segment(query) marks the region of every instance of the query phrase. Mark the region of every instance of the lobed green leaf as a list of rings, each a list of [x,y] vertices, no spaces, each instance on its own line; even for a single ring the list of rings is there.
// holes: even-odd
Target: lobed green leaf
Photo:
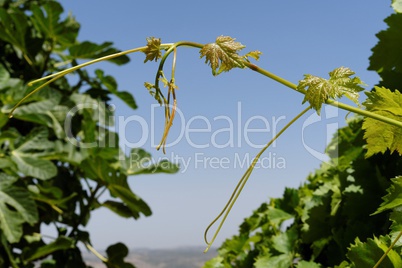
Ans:
[[[366,157],[369,157],[377,153],[385,153],[388,149],[391,153],[396,152],[400,155],[402,154],[402,128],[370,118],[365,118],[362,128],[365,130],[364,137],[367,142],[366,148],[367,150]],[[402,94],[396,90],[392,92],[388,89],[381,87],[375,87],[374,91],[365,93],[368,98],[363,104],[367,110],[376,114],[385,116],[392,119],[402,122]]]
[[[204,57],[206,58],[205,63],[207,63],[211,66],[213,75],[215,76],[225,71],[225,72],[230,70],[235,67],[244,68],[243,57],[239,56],[238,52],[246,47],[240,43],[235,41],[235,39],[228,36],[219,36],[214,43],[207,44],[200,50],[201,58]],[[248,56],[256,56],[255,52],[254,54]]]
[[[362,86],[364,83],[357,77],[349,77],[355,74],[350,68],[340,67],[335,69],[329,73],[330,78],[326,79],[308,74],[304,76],[304,79],[300,80],[297,89],[300,91],[306,91],[303,103],[308,101],[312,107],[316,110],[319,116],[322,105],[329,99],[334,99],[345,96],[357,104],[358,102],[359,92],[363,90]]]
[[[161,47],[160,49],[161,42],[161,38],[149,37],[147,39],[146,37],[147,43],[146,49],[142,52],[144,52],[146,56],[146,58],[144,61],[145,64],[148,61],[158,61],[162,56]]]

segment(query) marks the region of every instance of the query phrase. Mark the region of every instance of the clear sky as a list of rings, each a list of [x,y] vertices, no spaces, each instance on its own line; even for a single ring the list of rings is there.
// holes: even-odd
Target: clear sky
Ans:
[[[154,211],[151,217],[141,217],[138,221],[122,219],[105,209],[95,212],[88,225],[94,246],[99,249],[120,241],[131,247],[165,248],[204,245],[203,236],[204,229],[223,207],[247,167],[245,163],[259,151],[257,147],[269,141],[272,136],[302,109],[302,95],[249,70],[236,70],[214,77],[196,49],[180,48],[178,52],[176,78],[179,115],[172,128],[166,155],[156,151],[154,145],[162,135],[163,111],[152,107],[156,103],[143,86],[144,81],[153,82],[157,65],[153,63],[142,64],[145,58],[143,54],[132,55],[130,64],[120,67],[105,62],[97,66],[117,79],[120,89],[132,92],[139,106],[138,110],[131,110],[119,101],[115,100],[117,125],[124,148],[137,144],[151,152],[155,160],[165,157],[183,166],[178,174],[170,175],[162,174],[131,177],[129,181],[133,191],[144,199]],[[113,41],[117,48],[124,50],[145,45],[147,36],[159,37],[166,43],[185,40],[203,43],[213,42],[218,35],[230,35],[247,47],[243,51],[259,50],[264,53],[257,64],[295,83],[307,73],[325,77],[335,68],[342,66],[349,67],[357,73],[370,89],[378,80],[376,73],[367,71],[370,50],[377,42],[375,34],[386,27],[382,20],[391,13],[390,1],[345,0],[337,1],[310,0],[306,1],[211,1],[178,1],[86,0],[82,1],[61,1],[66,11],[71,12],[81,24],[80,41],[89,40],[94,42]],[[253,174],[227,220],[214,246],[219,246],[223,240],[236,233],[242,220],[263,202],[281,195],[285,187],[298,187],[309,173],[319,167],[326,142],[332,135],[336,127],[344,125],[345,113],[330,107],[324,107],[321,119],[312,111],[293,126],[263,156],[264,160]]]

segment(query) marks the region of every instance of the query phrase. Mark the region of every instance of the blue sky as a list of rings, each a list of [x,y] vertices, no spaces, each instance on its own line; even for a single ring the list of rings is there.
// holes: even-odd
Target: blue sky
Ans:
[[[88,69],[101,68],[118,80],[120,90],[127,90],[133,94],[139,106],[138,110],[131,110],[116,99],[116,116],[123,120],[116,127],[123,139],[123,146],[141,143],[142,147],[151,152],[155,160],[166,157],[173,161],[179,160],[183,170],[174,175],[161,174],[130,177],[130,187],[152,207],[153,216],[136,221],[122,219],[106,210],[96,211],[88,226],[94,246],[99,249],[120,241],[132,248],[138,247],[161,248],[203,245],[203,230],[223,207],[246,168],[242,163],[259,151],[258,146],[268,142],[271,136],[302,110],[302,95],[251,71],[237,69],[214,77],[196,49],[179,48],[176,75],[178,106],[181,116],[175,121],[168,142],[176,144],[167,148],[166,156],[152,146],[151,133],[157,141],[162,134],[163,110],[152,108],[155,102],[142,84],[146,81],[153,82],[157,64],[151,63],[143,64],[144,54],[132,54],[130,64],[118,67],[106,62]],[[342,66],[351,68],[371,88],[378,80],[376,73],[367,71],[369,51],[377,42],[375,34],[386,27],[382,20],[391,13],[390,1],[342,1],[331,2],[314,0],[306,1],[196,1],[121,1],[87,0],[83,1],[60,1],[67,12],[71,12],[81,24],[79,39],[96,42],[113,41],[116,47],[122,50],[143,46],[149,36],[160,37],[164,43],[186,40],[202,43],[212,43],[218,35],[230,35],[247,47],[243,51],[259,50],[263,52],[258,65],[295,83],[308,73],[325,77],[335,68]],[[236,233],[242,220],[263,202],[281,195],[285,187],[297,187],[320,163],[319,157],[336,127],[344,125],[346,113],[330,107],[324,108],[321,119],[310,112],[288,130],[264,156],[264,161],[251,177],[216,241],[215,246],[219,246],[223,240]],[[142,125],[135,118],[142,118],[147,123]]]

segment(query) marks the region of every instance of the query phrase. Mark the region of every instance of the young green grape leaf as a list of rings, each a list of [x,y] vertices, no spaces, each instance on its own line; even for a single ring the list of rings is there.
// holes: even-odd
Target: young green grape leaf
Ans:
[[[163,104],[162,97],[159,91],[156,90],[156,86],[155,85],[148,82],[145,82],[144,85],[147,89],[151,96],[161,105]]]
[[[392,153],[396,151],[401,155],[402,153],[402,128],[386,123],[370,118],[365,118],[362,127],[365,131],[364,137],[367,143],[367,150],[366,157],[369,157],[377,153],[383,153],[388,150]],[[385,116],[398,121],[402,121],[402,94],[396,90],[392,92],[388,89],[381,87],[375,87],[375,91],[365,93],[368,97],[366,101],[363,104],[367,110],[376,114]]]
[[[392,0],[392,6],[395,11],[395,12],[400,13],[402,13],[402,0]]]
[[[380,213],[386,210],[397,208],[402,206],[402,176],[400,176],[393,179],[391,179],[392,184],[390,186],[387,190],[387,196],[386,194],[383,198],[384,201],[381,204],[377,210],[377,211],[372,214],[373,215]]]
[[[160,48],[161,42],[161,38],[149,37],[147,39],[146,37],[147,43],[147,45],[146,50],[145,48],[143,52],[146,54],[146,58],[144,61],[145,64],[148,61],[154,61],[152,60],[158,61],[158,59],[162,57],[162,54]]]
[[[214,77],[224,71],[228,71],[235,67],[244,68],[243,57],[239,56],[238,52],[246,47],[240,43],[235,41],[235,39],[228,36],[220,36],[216,38],[215,43],[211,43],[206,45],[200,50],[201,58],[206,57],[205,63],[207,63],[211,66]]]
[[[257,51],[252,51],[243,56],[245,57],[244,58],[247,60],[250,58],[252,58],[258,61],[260,57],[261,54],[262,56],[262,52],[260,51],[255,50]]]
[[[307,100],[317,112],[318,116],[320,114],[321,106],[330,98],[334,99],[345,96],[357,104],[358,102],[359,92],[363,90],[362,85],[366,85],[357,77],[350,77],[356,73],[345,67],[340,67],[329,73],[330,78],[326,79],[308,74],[300,81],[297,87],[299,91],[306,91],[303,102],[304,104]]]
[[[374,239],[369,238],[365,243],[361,242],[357,237],[354,243],[350,248],[347,257],[352,261],[354,265],[353,267],[366,268],[364,267],[370,268],[374,266],[388,248],[391,243],[390,238],[381,236],[380,238],[374,237]],[[387,255],[387,256],[382,262],[380,267],[402,267],[402,261],[401,257],[397,251],[391,250]]]

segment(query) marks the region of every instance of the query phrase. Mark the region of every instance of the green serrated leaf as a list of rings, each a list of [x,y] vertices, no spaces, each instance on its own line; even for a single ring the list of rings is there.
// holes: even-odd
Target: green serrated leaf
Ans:
[[[380,213],[386,210],[393,209],[402,206],[402,176],[401,176],[391,179],[391,183],[392,182],[390,186],[387,190],[387,194],[383,198],[383,202],[377,210],[377,211],[372,214],[374,215]]]
[[[281,254],[281,255],[270,257],[272,256],[265,256],[257,258],[255,263],[254,266],[256,268],[273,268],[271,267],[280,268],[287,268],[292,267],[293,259],[293,255],[291,254]]]
[[[238,52],[246,47],[240,43],[235,41],[235,39],[228,36],[219,36],[214,43],[207,44],[200,50],[201,58],[205,56],[205,63],[207,63],[211,66],[213,75],[217,75],[224,71],[228,71],[236,67],[240,68],[244,68],[243,57],[239,56]]]
[[[278,251],[282,253],[287,253],[292,252],[293,249],[295,245],[295,242],[298,238],[298,233],[296,228],[291,228],[284,232],[272,237],[273,247]]]
[[[31,197],[29,192],[25,188],[14,186],[13,184],[16,180],[16,178],[0,172],[0,227],[5,236],[10,243],[15,243],[19,241],[23,233],[23,223],[35,224],[38,220],[38,215],[35,202]]]
[[[319,268],[323,267],[319,264],[314,262],[308,262],[303,260],[297,263],[296,268]]]
[[[218,256],[218,257],[213,258],[208,261],[204,264],[203,268],[225,268],[224,264],[223,263],[224,258],[223,260],[223,258]]]
[[[374,237],[374,239],[368,239],[367,242],[363,243],[356,237],[355,243],[351,246],[347,255],[354,265],[354,267],[363,268],[372,268],[382,256],[389,246],[391,242],[389,237],[382,237],[378,238]],[[387,255],[387,256],[382,262],[380,267],[402,267],[402,260],[400,254],[394,250],[391,250]]]
[[[300,91],[306,91],[303,103],[308,101],[312,107],[316,110],[318,115],[320,114],[321,107],[329,98],[334,99],[345,96],[357,104],[358,102],[359,92],[363,90],[361,86],[365,84],[357,77],[350,78],[355,73],[348,68],[340,67],[329,73],[330,78],[326,79],[309,74],[305,75],[304,79],[300,80],[297,89]]]
[[[399,235],[402,231],[402,211],[396,210],[394,210],[390,215],[390,217],[389,218],[392,223],[391,228],[390,226],[391,231],[390,233],[391,241],[394,241]],[[396,242],[395,247],[399,247],[402,246],[402,239],[400,239]]]
[[[279,226],[279,225],[285,221],[293,218],[293,215],[287,213],[280,209],[269,207],[268,211],[267,212],[268,219],[274,224]]]
[[[395,11],[395,12],[402,13],[402,0],[392,0],[392,6]]]
[[[258,61],[260,57],[261,54],[262,56],[262,52],[260,51],[252,51],[250,52],[245,55],[244,56],[245,59],[252,58]]]
[[[388,27],[387,29],[379,32],[376,36],[378,37],[379,41],[376,46],[372,48],[373,53],[371,57],[369,58],[370,62],[368,69],[376,71],[381,74],[382,72],[389,71],[396,72],[399,76],[402,72],[402,62],[400,59],[401,52],[400,51],[400,45],[402,42],[402,35],[399,34],[402,28],[402,14],[392,14],[384,20],[387,23]]]
[[[158,61],[162,56],[161,47],[160,49],[161,42],[161,38],[149,37],[147,39],[146,37],[147,43],[146,49],[142,52],[144,52],[146,56],[146,58],[144,61],[145,64],[148,61],[154,61],[152,60]]]
[[[366,117],[362,127],[365,131],[364,137],[367,142],[367,150],[366,157],[369,157],[377,153],[385,153],[388,149],[391,153],[397,151],[401,156],[402,152],[402,128],[370,118]],[[374,91],[365,93],[368,97],[366,101],[363,104],[367,110],[376,114],[385,116],[398,121],[402,121],[402,94],[396,90],[392,92],[388,89],[381,87],[375,87]]]

